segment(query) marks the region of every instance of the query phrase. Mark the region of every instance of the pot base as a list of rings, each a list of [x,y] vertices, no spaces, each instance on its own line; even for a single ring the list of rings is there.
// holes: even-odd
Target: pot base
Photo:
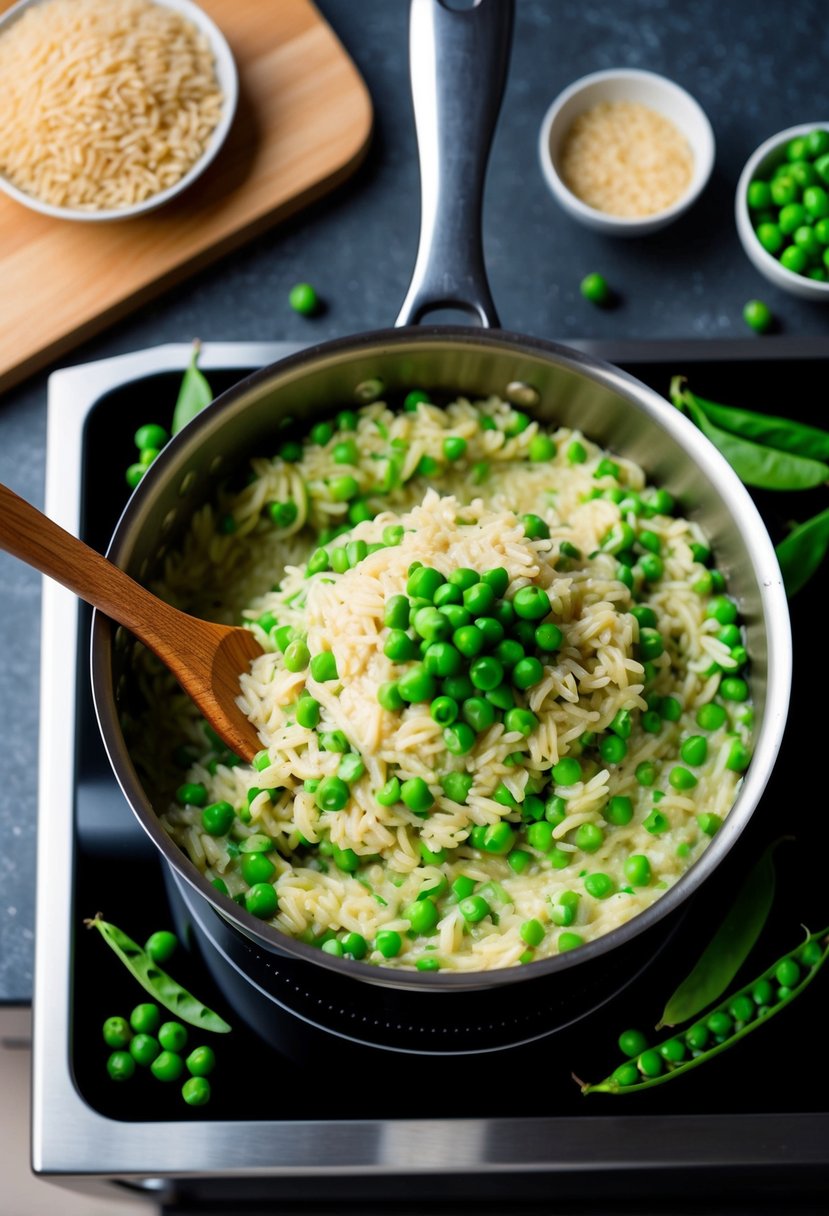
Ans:
[[[560,974],[544,975],[522,986],[520,997],[510,985],[484,990],[441,992],[396,989],[348,979],[252,942],[227,921],[170,867],[164,867],[165,881],[181,939],[195,945],[223,997],[255,1032],[292,1059],[306,1059],[324,1036],[332,1036],[375,1054],[378,1050],[430,1056],[459,1056],[502,1051],[545,1038],[586,1017],[634,981],[659,958],[683,921],[681,913],[607,955]]]

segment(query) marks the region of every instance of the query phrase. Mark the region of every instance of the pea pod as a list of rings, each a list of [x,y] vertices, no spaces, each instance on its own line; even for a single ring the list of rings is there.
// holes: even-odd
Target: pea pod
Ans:
[[[675,377],[670,389],[673,404],[688,414],[693,422],[720,451],[744,483],[759,488],[774,490],[799,490],[812,488],[829,480],[829,466],[821,461],[763,445],[730,433],[715,424],[709,419],[693,394],[681,387],[681,378]]]
[[[806,584],[823,561],[829,547],[829,508],[796,527],[776,548],[787,594],[791,597]]]
[[[765,852],[746,878],[728,912],[692,970],[668,1000],[656,1029],[678,1025],[692,1018],[719,998],[732,981],[755,944],[766,921],[772,904],[775,887],[773,856],[776,841]]]
[[[712,423],[724,430],[759,444],[820,461],[829,461],[829,431],[811,427],[794,420],[759,413],[710,401],[683,387],[686,383],[685,377],[677,376],[671,380],[670,393],[672,401],[681,409],[680,401],[685,394],[690,395]]]
[[[808,937],[804,943],[780,958],[752,982],[730,996],[709,1012],[704,1022],[697,1023],[686,1032],[640,1053],[636,1062],[628,1060],[603,1081],[593,1084],[578,1082],[583,1094],[596,1093],[616,1094],[637,1092],[655,1087],[686,1073],[713,1058],[740,1041],[780,1012],[807,988],[829,956],[829,927]]]
[[[176,434],[213,400],[213,393],[208,382],[198,367],[198,360],[202,344],[197,340],[193,342],[190,361],[183,378],[174,410],[171,429],[172,434]]]
[[[88,928],[96,928],[127,969],[154,999],[183,1021],[199,1028],[217,1033],[227,1033],[232,1029],[219,1015],[205,1006],[157,966],[144,950],[115,925],[104,921],[98,913],[94,918],[84,921]]]

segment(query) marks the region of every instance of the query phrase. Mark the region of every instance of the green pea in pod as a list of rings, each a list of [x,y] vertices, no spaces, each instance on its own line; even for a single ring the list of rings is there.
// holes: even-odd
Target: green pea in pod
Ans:
[[[232,1028],[220,1016],[199,1001],[155,964],[150,955],[121,930],[98,915],[84,921],[88,928],[97,928],[103,938],[132,975],[156,1001],[182,1020],[199,1028],[217,1033],[228,1033]]]
[[[678,376],[671,381],[670,394],[674,404],[681,409],[686,396],[692,397],[698,406],[712,423],[724,430],[763,446],[825,462],[829,461],[829,431],[812,427],[794,420],[755,412],[710,401],[687,390],[685,378]]]
[[[776,546],[776,554],[779,561],[787,595],[791,597],[805,585],[817,570],[823,561],[829,548],[829,508],[803,523],[796,526],[788,536]]]

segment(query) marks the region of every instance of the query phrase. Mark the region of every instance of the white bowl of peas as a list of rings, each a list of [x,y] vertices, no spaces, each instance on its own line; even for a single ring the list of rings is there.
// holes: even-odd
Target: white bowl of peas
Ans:
[[[738,233],[745,252],[758,270],[775,285],[799,297],[819,302],[829,302],[829,123],[809,123],[792,127],[778,133],[761,144],[747,162],[738,183],[735,208]]]

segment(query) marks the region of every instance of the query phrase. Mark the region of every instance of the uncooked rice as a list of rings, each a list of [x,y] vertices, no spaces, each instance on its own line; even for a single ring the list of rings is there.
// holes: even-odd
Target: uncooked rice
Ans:
[[[223,97],[216,78],[212,51],[205,35],[181,13],[149,0],[50,0],[27,9],[0,37],[0,170],[17,188],[53,206],[85,210],[116,210],[137,204],[175,185],[201,157],[221,116]]]
[[[219,888],[244,905],[249,887],[242,873],[245,840],[264,837],[279,905],[271,923],[284,933],[337,952],[347,947],[378,965],[468,971],[505,967],[554,954],[606,933],[650,906],[699,855],[734,801],[742,772],[728,766],[735,741],[750,742],[750,706],[717,697],[722,678],[741,664],[717,635],[723,625],[707,614],[712,581],[700,529],[647,486],[642,468],[564,427],[546,432],[497,398],[394,412],[379,402],[359,410],[357,427],[279,457],[253,459],[249,484],[198,510],[180,551],[168,556],[159,593],[189,611],[230,622],[245,620],[267,651],[241,679],[241,704],[259,728],[264,748],[254,767],[237,762],[205,728],[195,709],[146,651],[137,666],[148,710],[129,730],[131,750],[171,837]],[[405,594],[409,572],[416,561],[440,571],[507,569],[510,601],[522,586],[544,587],[564,639],[536,684],[515,697],[538,718],[528,738],[498,720],[479,734],[467,754],[452,754],[427,702],[391,711],[378,704],[378,688],[402,670],[385,655],[384,609],[391,595]],[[629,577],[607,543],[608,532],[624,522],[661,554],[662,576],[643,581],[638,561]],[[342,810],[321,810],[314,796],[319,780],[337,773],[344,756],[325,743],[337,733],[362,764]],[[288,671],[278,626],[305,637],[311,655],[332,651],[338,678],[321,683],[306,670]],[[426,815],[374,797],[392,776],[424,780],[435,802]],[[185,781],[204,790],[197,802],[227,802],[236,815],[229,834],[205,832],[202,808],[175,791]],[[646,670],[638,654],[641,625],[631,610],[640,602],[652,609],[666,648]],[[693,769],[694,785],[678,789],[671,779],[683,740],[703,735],[708,757]],[[597,748],[624,709],[632,726],[623,760],[605,764]],[[410,907],[425,896],[437,907],[436,925],[426,933],[410,932]],[[489,853],[480,832],[504,820],[514,833],[509,852]],[[317,728],[297,723],[297,701],[305,688],[321,705]],[[580,779],[571,784],[551,783],[551,768],[567,756],[580,760]],[[449,798],[440,778],[459,771],[472,779],[465,803]],[[717,729],[701,730],[695,714],[715,699],[728,711]],[[464,917],[462,891],[474,888],[490,911],[477,923]],[[607,812],[612,798],[630,799],[631,821],[615,824]],[[533,440],[548,433],[556,448],[548,459],[528,459]],[[400,952],[386,958],[376,944],[383,929],[399,934]],[[338,502],[334,488],[344,475],[355,479],[359,494]],[[631,856],[647,857],[649,876],[633,881],[626,867]],[[306,563],[322,539],[328,568],[309,575]],[[295,519],[274,523],[273,504],[295,503]],[[446,438],[466,440],[462,457],[446,460]],[[377,514],[351,526],[355,500]],[[338,461],[344,440],[356,446],[356,464]],[[583,824],[595,828],[588,850],[576,843]],[[330,555],[356,541],[349,566]],[[605,875],[602,893],[591,894],[591,875]],[[547,527],[530,529],[525,514],[539,515]],[[533,830],[543,802],[549,827]],[[641,780],[651,762],[655,779]]]
[[[576,117],[562,144],[559,169],[565,185],[583,202],[595,209],[615,216],[633,218],[653,215],[671,206],[683,196],[690,185],[693,168],[693,153],[683,134],[671,120],[641,103],[621,100],[602,102]]]

